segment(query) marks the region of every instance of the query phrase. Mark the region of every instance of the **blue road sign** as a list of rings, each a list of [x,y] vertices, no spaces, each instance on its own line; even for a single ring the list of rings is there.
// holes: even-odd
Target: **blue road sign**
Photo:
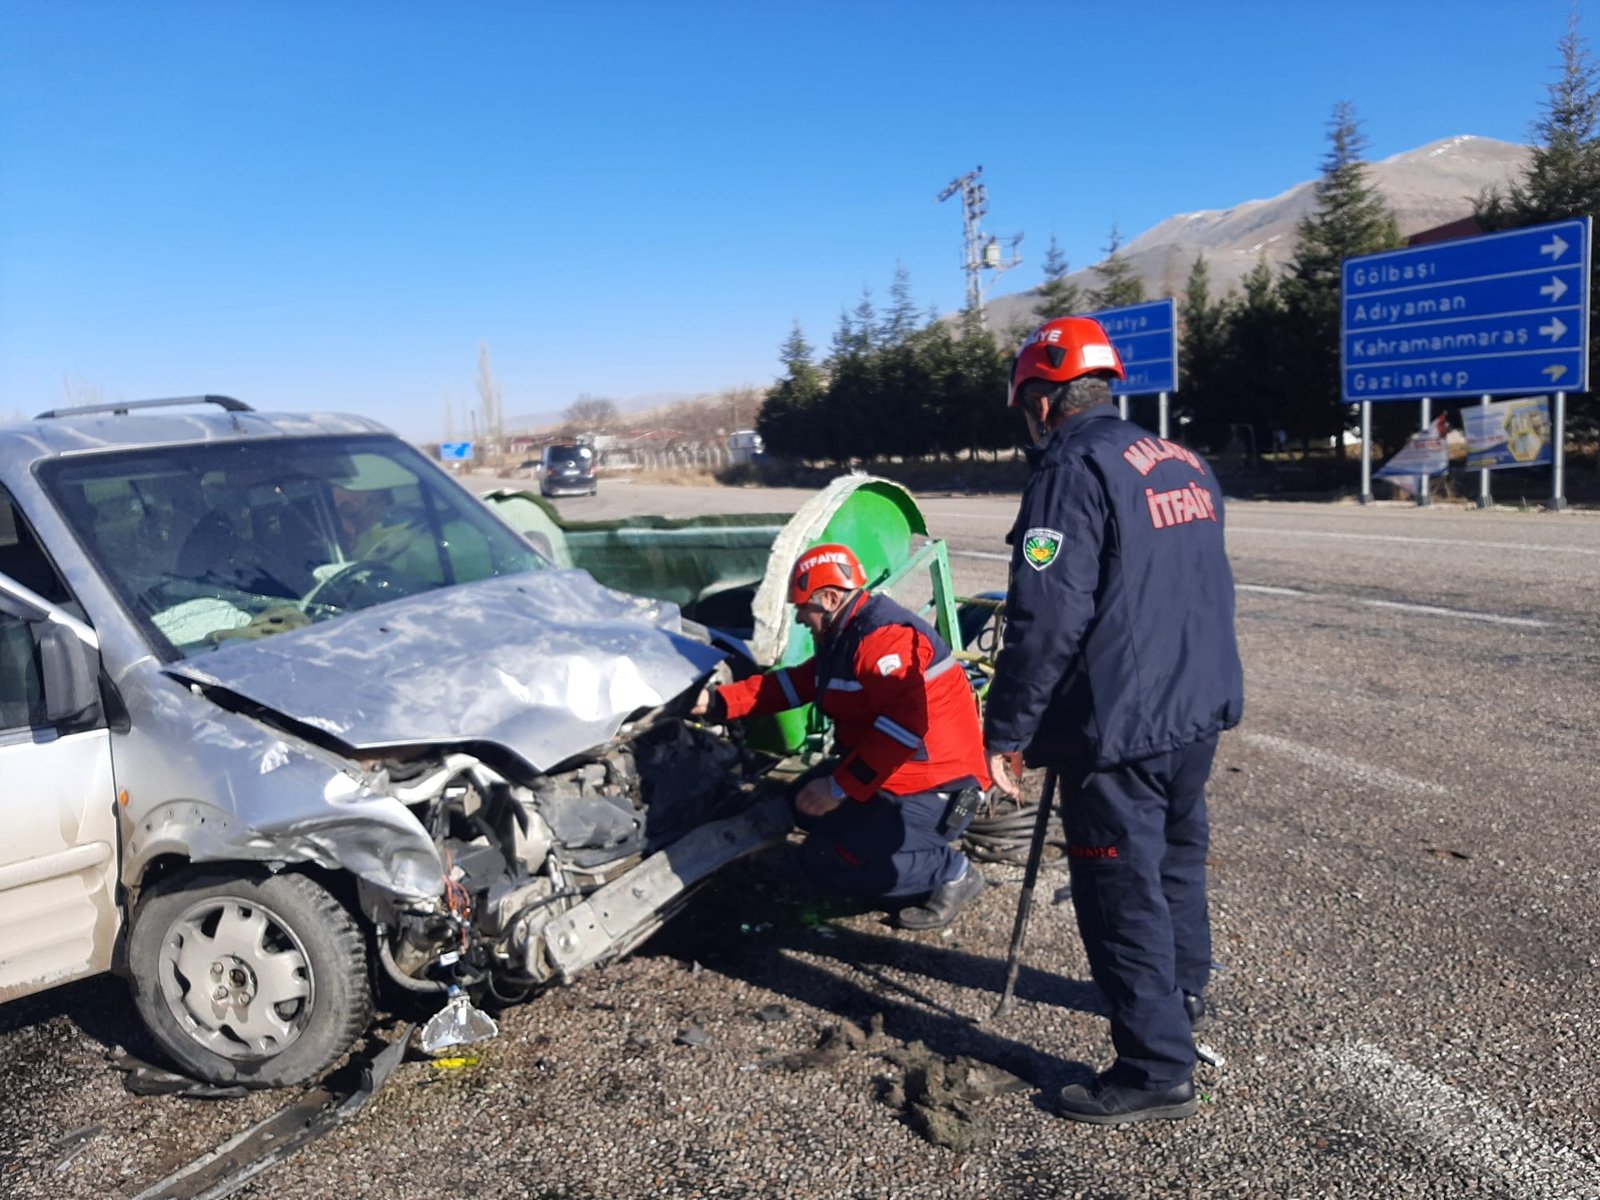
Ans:
[[[1583,218],[1347,259],[1342,264],[1341,358],[1343,399],[1353,402],[1587,390],[1591,218]]]
[[[440,445],[440,460],[445,461],[469,461],[473,459],[473,442],[447,442]]]
[[[1177,334],[1174,300],[1168,299],[1102,310],[1086,314],[1100,323],[1120,355],[1127,378],[1111,385],[1113,393],[1119,395],[1176,392],[1178,387],[1177,356]]]

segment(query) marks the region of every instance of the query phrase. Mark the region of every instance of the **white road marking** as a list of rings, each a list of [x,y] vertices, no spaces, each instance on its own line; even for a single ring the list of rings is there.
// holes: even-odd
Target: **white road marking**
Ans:
[[[1336,593],[1321,593],[1294,588],[1266,585],[1237,583],[1236,591],[1257,594],[1321,600],[1335,599],[1357,604],[1423,615],[1447,617],[1527,628],[1547,628],[1550,623],[1543,620],[1404,602],[1341,595]],[[947,552],[953,558],[964,558],[1008,562],[1011,558],[1010,554],[952,549]]]
[[[1394,609],[1426,615],[1435,615],[1524,627],[1545,628],[1549,623],[1538,619],[1516,617],[1465,610],[1458,610],[1441,607],[1366,598],[1362,598],[1357,601],[1368,606]]]
[[[973,508],[950,509],[946,508],[936,508],[926,505],[919,506],[922,513],[926,516],[939,516],[969,518],[1004,522],[1008,524],[1014,523],[1016,516],[1016,502],[1010,502],[1011,508],[1009,512],[999,512],[995,513],[978,511]]]
[[[1433,781],[1418,779],[1311,746],[1273,735],[1243,731],[1236,735],[1248,745],[1291,758],[1314,769],[1346,777],[1384,791],[1448,796],[1452,789]]]
[[[1262,527],[1229,523],[1227,533],[1264,534],[1308,538],[1321,538],[1484,549],[1545,552],[1600,557],[1600,549],[1595,548],[1523,542],[1508,543],[1400,535]]]
[[[1373,607],[1382,608],[1422,615],[1447,617],[1528,628],[1544,628],[1549,626],[1549,622],[1537,619],[1372,598],[1348,596],[1337,593],[1322,593],[1277,586],[1236,583],[1236,591],[1288,597],[1326,600],[1333,599]]]
[[[1403,1124],[1419,1139],[1465,1169],[1494,1177],[1512,1200],[1595,1197],[1600,1164],[1567,1147],[1546,1141],[1498,1109],[1432,1077],[1370,1044],[1356,1043],[1318,1051],[1344,1078],[1353,1094],[1363,1097],[1385,1115]]]
[[[1600,557],[1600,548],[1542,543],[1490,541],[1362,532],[1315,530],[1258,526],[1228,522],[1227,533],[1259,534],[1307,538],[1319,538],[1493,550],[1525,551]],[[952,509],[922,506],[924,515],[986,520],[1010,524],[1015,521],[1015,512],[992,513],[976,511],[972,508]]]
[[[1273,586],[1249,584],[1236,584],[1236,590],[1262,594],[1301,597],[1314,595],[1301,589]]]
[[[972,551],[951,549],[947,551],[951,557],[959,557],[1010,562],[1011,555],[1007,553]]]

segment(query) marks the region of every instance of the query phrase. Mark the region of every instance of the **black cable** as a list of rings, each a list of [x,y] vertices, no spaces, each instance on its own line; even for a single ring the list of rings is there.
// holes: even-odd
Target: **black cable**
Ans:
[[[579,890],[568,889],[537,898],[519,908],[502,926],[502,933],[508,933],[515,928],[516,924],[526,916],[537,909],[566,898],[581,898],[591,893]]]
[[[991,800],[991,809],[1002,808],[992,816],[974,818],[959,842],[961,849],[975,861],[1021,865],[1025,864],[1037,816],[1035,804],[1020,806],[1008,799]],[[1045,845],[1057,848],[1056,858],[1064,858],[1066,849],[1066,835],[1059,811],[1051,814]]]

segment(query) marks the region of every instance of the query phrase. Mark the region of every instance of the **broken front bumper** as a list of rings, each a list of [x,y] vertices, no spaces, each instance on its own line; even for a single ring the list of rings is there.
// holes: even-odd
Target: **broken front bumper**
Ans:
[[[777,793],[767,796],[742,813],[700,827],[550,921],[544,932],[544,952],[564,982],[589,965],[626,953],[661,925],[691,888],[728,863],[782,840],[793,825],[788,799]]]

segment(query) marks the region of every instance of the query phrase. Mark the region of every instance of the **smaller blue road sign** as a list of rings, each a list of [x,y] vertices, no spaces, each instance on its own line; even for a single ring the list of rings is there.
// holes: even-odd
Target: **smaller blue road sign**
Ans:
[[[473,442],[447,442],[440,445],[440,460],[445,461],[469,461],[473,459]]]
[[[1341,346],[1343,399],[1353,402],[1586,390],[1589,334],[1590,218],[1583,218],[1347,259],[1342,264]]]
[[[1177,331],[1174,300],[1168,298],[1140,304],[1107,309],[1085,314],[1101,324],[1120,356],[1127,379],[1111,384],[1114,395],[1131,395],[1178,391],[1178,364]]]

